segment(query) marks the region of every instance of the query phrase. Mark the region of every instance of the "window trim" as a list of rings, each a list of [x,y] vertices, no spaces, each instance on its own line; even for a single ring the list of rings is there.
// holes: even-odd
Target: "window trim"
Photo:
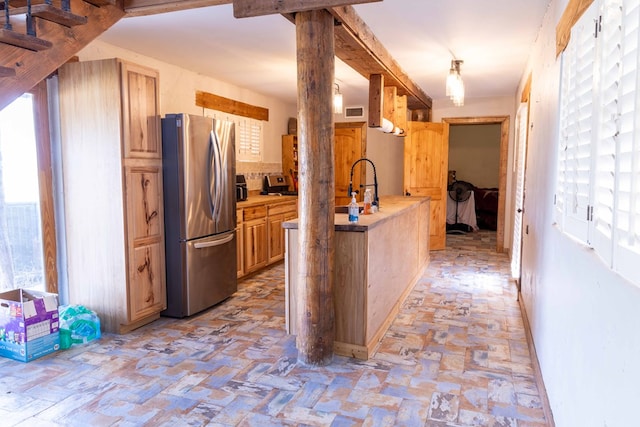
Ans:
[[[637,230],[623,230],[619,202],[626,193],[631,195],[630,203],[638,202],[640,195],[633,189],[625,191],[620,185],[620,176],[627,171],[631,185],[640,185],[640,170],[635,162],[629,170],[621,169],[621,164],[640,157],[640,121],[635,114],[635,123],[626,127],[631,136],[632,149],[621,152],[621,126],[620,117],[631,117],[628,104],[622,109],[623,93],[631,94],[638,106],[639,99],[640,69],[636,61],[624,61],[627,44],[631,41],[631,57],[639,58],[640,31],[635,24],[629,40],[623,33],[616,34],[625,28],[624,23],[632,11],[636,20],[640,12],[640,0],[598,0],[583,16],[582,24],[574,26],[573,30],[581,32],[574,34],[562,58],[560,112],[555,206],[558,226],[564,235],[575,239],[591,248],[610,269],[636,285],[640,285],[640,272],[636,267],[640,260],[640,244],[625,245],[621,238],[623,232],[634,236],[636,242],[640,241]],[[588,98],[572,98],[576,91],[571,79],[585,80],[587,73],[583,76],[571,68],[576,54],[585,52],[582,41],[586,30],[591,32],[595,47],[591,69],[593,82]],[[585,227],[572,227],[572,204],[570,188],[577,185],[588,185],[587,209],[582,219]],[[570,159],[588,151],[590,168],[586,181],[571,175]],[[582,120],[590,125],[590,133],[586,142],[580,139],[581,133],[578,124]],[[629,80],[636,84],[623,83],[621,63],[633,64],[629,69]],[[629,221],[640,220],[640,215],[628,206]],[[587,105],[586,101],[593,106],[588,109],[590,114],[579,115],[579,105]],[[576,151],[577,146],[582,147],[582,151]]]
[[[33,94],[33,101],[38,177],[40,200],[40,208],[45,286],[46,292],[59,293],[58,284],[57,252],[55,211],[54,207],[51,144],[47,85],[45,79],[27,92]]]

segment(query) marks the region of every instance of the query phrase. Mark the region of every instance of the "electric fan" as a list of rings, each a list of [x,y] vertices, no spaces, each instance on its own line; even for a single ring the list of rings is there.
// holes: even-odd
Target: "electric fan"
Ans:
[[[456,203],[455,218],[455,224],[447,224],[447,233],[463,233],[471,231],[471,226],[459,222],[458,211],[458,203],[467,201],[471,196],[473,189],[473,185],[464,181],[455,181],[449,186],[448,191],[449,197]]]

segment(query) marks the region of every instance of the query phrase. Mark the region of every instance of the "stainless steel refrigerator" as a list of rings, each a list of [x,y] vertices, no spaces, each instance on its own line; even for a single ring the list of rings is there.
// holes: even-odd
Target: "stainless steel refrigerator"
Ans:
[[[235,128],[232,122],[185,114],[168,114],[162,121],[163,168],[166,261],[167,309],[161,314],[173,317],[185,317],[206,309],[224,300],[237,290],[237,266],[235,170]]]

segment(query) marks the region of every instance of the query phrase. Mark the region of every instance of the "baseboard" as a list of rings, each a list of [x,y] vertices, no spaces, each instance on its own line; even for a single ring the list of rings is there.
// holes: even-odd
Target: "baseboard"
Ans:
[[[520,307],[526,335],[528,347],[531,357],[536,384],[540,396],[544,414],[547,421],[547,425],[550,427],[555,427],[555,424],[552,413],[540,367],[531,331],[530,325],[521,293],[518,290],[518,302]]]

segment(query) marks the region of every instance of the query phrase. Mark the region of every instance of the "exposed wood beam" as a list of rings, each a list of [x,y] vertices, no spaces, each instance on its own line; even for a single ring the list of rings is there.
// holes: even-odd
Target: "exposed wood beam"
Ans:
[[[383,0],[233,0],[234,17],[238,18],[242,18],[260,16],[274,14],[286,14],[304,11],[317,10],[347,5],[378,2]]]
[[[232,3],[234,0],[124,0],[124,8],[127,14],[127,17],[151,15],[156,14],[196,8],[228,4]]]
[[[368,116],[368,127],[377,128],[382,127],[383,120],[384,80],[384,76],[381,74],[372,74],[369,79],[369,93]]]
[[[383,74],[387,86],[397,86],[398,95],[407,97],[407,107],[412,110],[425,110],[429,112],[432,107],[432,100],[402,69],[351,6],[335,6],[338,5],[376,2],[382,0],[125,0],[124,5],[128,16],[139,16],[185,9],[233,3],[235,17],[254,16],[270,13],[280,13],[293,23],[295,12],[314,10],[325,8],[331,13],[339,24],[334,30],[336,56],[367,79],[373,74]]]
[[[571,29],[593,2],[593,0],[570,0],[565,9],[561,18],[556,27],[556,58],[565,49],[569,42]]]
[[[432,109],[432,99],[415,83],[409,77],[402,69],[351,6],[345,6],[331,9],[332,14],[341,25],[337,26],[335,30],[336,42],[336,56],[367,79],[373,74],[384,74],[386,86],[396,86],[400,95],[407,95],[408,109]]]
[[[196,96],[195,101],[196,105],[205,108],[228,113],[239,116],[251,118],[256,120],[269,121],[269,111],[267,108],[256,106],[220,96],[202,91],[196,91]]]

